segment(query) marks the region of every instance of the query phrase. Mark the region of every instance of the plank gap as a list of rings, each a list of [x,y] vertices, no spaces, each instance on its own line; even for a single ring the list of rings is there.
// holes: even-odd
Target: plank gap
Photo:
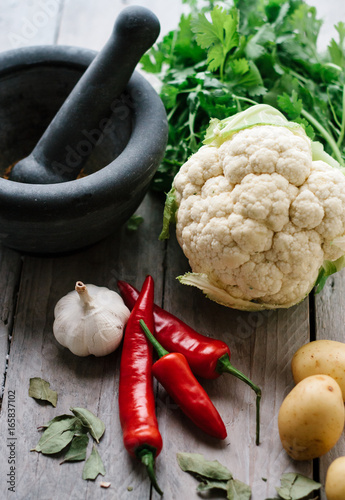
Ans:
[[[312,341],[316,340],[316,310],[315,295],[312,291],[309,295],[309,335],[310,341]]]
[[[314,481],[319,482],[320,482],[320,462],[319,458],[317,458],[313,460],[313,477]]]
[[[14,285],[13,292],[13,305],[12,314],[5,318],[4,324],[8,327],[7,334],[7,345],[6,358],[1,387],[0,394],[0,414],[1,416],[3,399],[5,390],[7,374],[9,364],[10,354],[12,342],[12,337],[13,333],[18,300],[20,286],[23,266],[23,259],[19,259],[19,267],[16,280]]]
[[[167,257],[168,251],[167,253],[168,245],[168,240],[164,240],[164,246],[162,264],[162,287],[161,302],[161,306],[164,310],[165,298],[165,293],[167,277]]]

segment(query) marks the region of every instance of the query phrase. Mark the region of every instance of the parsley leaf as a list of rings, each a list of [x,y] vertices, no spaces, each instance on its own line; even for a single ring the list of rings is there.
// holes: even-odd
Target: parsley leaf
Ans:
[[[143,70],[157,74],[162,84],[160,94],[167,111],[169,123],[169,137],[165,156],[151,184],[152,189],[166,193],[170,191],[172,181],[181,166],[200,147],[211,118],[224,119],[256,103],[265,103],[277,107],[290,119],[303,125],[308,136],[312,139],[322,143],[326,152],[331,155],[341,164],[345,164],[345,23],[340,21],[336,26],[337,36],[331,39],[325,53],[319,51],[317,44],[322,21],[318,18],[316,9],[301,0],[225,0],[217,2],[213,0],[181,0],[191,11],[182,15],[178,27],[169,33],[141,58]]]
[[[211,22],[207,19],[204,13],[200,13],[196,19],[192,20],[191,26],[193,31],[196,35],[196,40],[200,47],[208,50],[207,59],[208,69],[215,72],[219,67],[220,71],[220,79],[223,80],[224,76],[224,68],[227,56],[231,50],[238,46],[239,36],[237,29],[238,23],[238,13],[236,9],[231,9],[228,14],[222,7],[216,6],[211,12]]]
[[[331,40],[328,48],[331,58],[332,62],[344,69],[345,63],[345,22],[339,22],[335,27],[339,35],[339,43],[334,39]]]
[[[299,99],[296,91],[292,90],[290,97],[285,91],[281,96],[278,96],[278,104],[281,110],[287,115],[290,120],[293,120],[300,116],[302,109],[303,105],[301,99]]]

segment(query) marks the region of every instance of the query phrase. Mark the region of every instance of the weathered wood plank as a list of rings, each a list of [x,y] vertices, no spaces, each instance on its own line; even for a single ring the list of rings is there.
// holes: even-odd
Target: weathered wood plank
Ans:
[[[2,247],[0,250],[0,358],[1,388],[0,401],[2,398],[2,390],[5,382],[6,370],[8,360],[14,316],[14,307],[16,299],[16,294],[19,284],[21,265],[21,258],[19,253]]]
[[[345,284],[345,274],[342,272],[334,276],[329,278],[323,291],[315,297],[315,335],[316,339],[330,339],[345,342],[345,331],[343,326],[345,323],[344,298]],[[325,50],[332,36],[338,39],[338,35],[334,27],[335,24],[345,19],[345,3],[338,0],[331,0],[326,3],[321,0],[309,0],[308,3],[316,7],[318,15],[323,21],[318,41],[320,50]],[[345,441],[343,435],[337,445],[328,453],[319,459],[319,466],[320,482],[324,485],[327,469],[331,462],[339,456],[345,455]],[[323,488],[321,494],[321,500],[327,500]]]
[[[217,458],[231,469],[236,477],[252,485],[254,500],[260,500],[273,495],[282,473],[293,470],[312,476],[312,463],[293,463],[281,448],[277,427],[277,415],[281,401],[293,385],[290,367],[291,357],[298,347],[309,340],[308,301],[290,310],[259,314],[242,313],[221,307],[205,299],[199,291],[180,286],[174,278],[188,269],[187,262],[174,239],[168,243],[167,274],[163,276],[164,244],[157,240],[160,227],[161,202],[151,196],[145,200],[140,210],[146,219],[137,233],[130,235],[124,231],[91,248],[69,256],[46,259],[25,257],[5,392],[4,407],[0,420],[1,446],[6,452],[1,455],[2,491],[7,492],[6,475],[9,471],[7,440],[9,436],[7,423],[9,391],[16,391],[16,418],[17,498],[33,499],[102,498],[137,499],[150,498],[150,487],[142,466],[129,458],[123,447],[117,407],[119,351],[103,359],[78,359],[56,343],[52,334],[53,308],[57,300],[71,289],[77,279],[116,289],[116,278],[126,279],[139,288],[146,274],[153,274],[156,284],[156,301],[161,302],[164,293],[164,306],[201,332],[226,340],[231,346],[233,363],[263,387],[261,445],[257,448],[254,443],[255,398],[251,390],[239,381],[225,375],[216,380],[202,382],[216,404],[227,425],[229,436],[224,443],[216,443],[193,427],[160,388],[158,395],[159,420],[165,446],[157,462],[157,476],[167,499],[200,498],[195,491],[198,482],[177,467],[176,451],[191,451],[203,453],[209,459]],[[182,7],[174,0],[163,2],[156,0],[101,1],[61,0],[35,0],[30,2],[0,0],[0,50],[39,43],[55,43],[77,45],[99,50],[108,38],[118,13],[126,5],[139,3],[152,9],[161,20],[162,34],[175,27]],[[106,479],[112,482],[111,491],[99,489],[100,477],[93,484],[81,480],[82,463],[58,465],[58,460],[28,453],[40,437],[35,427],[57,414],[68,411],[69,406],[85,406],[98,414],[106,423],[107,430],[99,448],[107,469]],[[329,281],[322,295],[316,298],[316,337],[344,340],[344,313],[342,309],[345,283],[343,274]],[[3,249],[0,261],[1,316],[0,345],[0,361],[5,362],[8,329],[13,315],[14,295],[19,277],[21,263],[19,254]],[[44,407],[27,396],[28,381],[32,375],[47,378],[60,395],[58,408]],[[332,15],[337,20],[345,17],[344,4],[334,0],[326,6],[318,0],[313,0],[320,14],[326,17],[324,40],[328,41]],[[345,451],[343,438],[337,447],[320,460],[321,481],[331,460]]]
[[[344,304],[345,282],[345,272],[343,271],[333,276],[329,277],[323,290],[315,297],[316,313],[315,324],[316,322],[316,339],[327,339],[345,342],[345,311]],[[333,449],[325,455],[319,459],[320,467],[320,481],[324,485],[327,470],[332,461],[339,456],[345,456],[345,440],[343,434],[341,438]],[[321,500],[326,500],[324,493]]]
[[[54,43],[56,28],[59,18],[62,0],[50,0],[46,2],[35,0],[31,2],[20,2],[8,0],[0,0],[0,51],[10,50],[16,48],[39,43]],[[0,325],[1,333],[0,348],[1,376],[3,382],[9,348],[8,337],[11,332],[13,319],[15,300],[15,293],[19,283],[21,266],[21,257],[19,253],[4,248],[0,251],[0,284],[1,296],[0,301],[1,321]]]
[[[181,413],[166,395],[164,390],[159,391],[159,411],[165,445],[160,463],[160,476],[167,498],[191,499],[197,484],[193,478],[179,470],[176,460],[176,452],[183,451],[202,453],[210,459],[217,459],[229,467],[235,477],[251,485],[253,490],[253,500],[261,500],[275,494],[275,486],[279,486],[281,474],[288,471],[298,471],[312,478],[312,462],[294,463],[281,448],[277,425],[277,417],[281,402],[293,386],[290,362],[292,355],[309,337],[309,309],[307,300],[300,305],[288,310],[254,313],[239,312],[215,304],[203,297],[199,291],[183,287],[174,278],[190,269],[174,237],[168,243],[166,284],[164,294],[164,306],[198,331],[227,342],[231,348],[233,364],[263,388],[261,434],[261,446],[255,446],[255,395],[246,385],[233,377],[224,374],[219,379],[202,382],[226,423],[229,435],[224,443],[220,443],[198,431]]]
[[[52,258],[25,257],[16,313],[16,321],[13,334],[11,355],[6,382],[3,414],[0,421],[1,446],[5,451],[9,436],[7,425],[7,407],[9,391],[15,391],[16,405],[16,497],[30,499],[109,498],[107,491],[100,488],[101,476],[94,483],[81,480],[82,464],[59,464],[59,458],[50,458],[28,451],[38,443],[39,435],[35,428],[43,424],[55,415],[69,412],[69,408],[74,406],[85,407],[97,414],[106,423],[106,432],[99,446],[99,450],[105,464],[107,472],[105,479],[112,483],[112,498],[129,498],[128,485],[133,488],[132,498],[150,498],[150,485],[143,466],[129,457],[122,444],[122,436],[118,416],[118,381],[120,350],[104,358],[78,358],[57,343],[52,332],[54,306],[58,299],[73,288],[77,280],[116,289],[116,280],[120,277],[131,282],[140,288],[147,273],[152,273],[156,284],[156,301],[161,301],[164,250],[157,238],[160,226],[161,202],[152,196],[145,199],[139,211],[144,217],[144,222],[136,233],[128,233],[126,229],[89,249],[67,256]],[[59,393],[57,409],[36,402],[28,396],[29,378],[35,376],[41,377],[51,382],[51,387]],[[9,472],[8,456],[4,453],[0,459],[0,471]],[[3,498],[10,498],[11,493],[3,486]]]

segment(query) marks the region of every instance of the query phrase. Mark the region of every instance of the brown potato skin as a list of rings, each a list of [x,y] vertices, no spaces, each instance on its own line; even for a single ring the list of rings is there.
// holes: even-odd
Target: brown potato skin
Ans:
[[[323,374],[328,375],[335,379],[341,388],[344,402],[345,400],[345,343],[331,340],[317,340],[306,344],[297,350],[292,359],[291,366],[293,377],[296,384],[308,376],[319,374]]]
[[[300,461],[313,459],[321,456],[328,452],[338,441],[344,429],[344,406],[341,389],[337,382],[327,375],[314,375],[304,379],[295,386],[283,401],[278,414],[278,426],[280,438],[284,448],[291,458]]]

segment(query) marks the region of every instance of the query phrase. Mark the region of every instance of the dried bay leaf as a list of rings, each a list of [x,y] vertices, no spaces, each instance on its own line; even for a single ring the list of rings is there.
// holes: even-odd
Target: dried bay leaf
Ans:
[[[227,488],[227,499],[230,500],[250,500],[252,492],[250,486],[236,479],[230,479],[232,480],[228,481]]]
[[[321,489],[321,484],[307,477],[300,474],[291,472],[283,474],[281,478],[281,487],[276,489],[278,494],[282,499],[287,500],[302,500],[307,497],[314,491]]]
[[[206,482],[203,482],[199,484],[196,490],[198,492],[203,492],[208,491],[214,489],[220,489],[226,491],[227,491],[228,488],[227,481],[223,480],[209,480],[211,481],[206,480]]]
[[[42,452],[42,454],[51,455],[64,451],[65,453],[64,457],[60,463],[83,461],[86,459],[87,449],[89,441],[89,433],[98,443],[105,430],[105,426],[103,422],[91,412],[83,408],[71,408],[72,414],[65,414],[59,415],[53,418],[48,422],[38,427],[44,431],[36,447],[30,451]],[[100,474],[105,475],[105,468],[98,452],[94,444],[91,454],[84,464],[83,475],[83,479],[95,479]]]
[[[83,425],[87,428],[91,435],[95,440],[98,444],[100,439],[104,433],[105,429],[105,425],[100,419],[87,409],[81,408],[70,408],[71,412],[78,418],[79,418]]]
[[[79,461],[85,460],[86,456],[87,448],[89,442],[89,438],[87,434],[82,434],[80,435],[74,435],[70,445],[64,457],[64,458],[60,464],[62,464],[66,462]]]
[[[75,425],[78,419],[76,417],[73,419],[66,419],[58,421],[51,423],[43,433],[36,447],[32,451],[40,452],[44,454],[52,454],[57,453],[64,449],[72,440],[74,435],[75,429]]]
[[[46,401],[50,403],[55,407],[56,407],[58,396],[57,392],[50,389],[50,383],[38,377],[33,377],[35,378],[30,378],[29,392],[29,396],[35,399]]]
[[[79,419],[78,418],[75,427],[75,436],[80,436],[88,434],[89,430],[88,428],[84,426],[83,422]]]
[[[38,427],[38,429],[42,429],[47,428],[53,423],[56,422],[63,420],[69,420],[77,418],[73,415],[66,414],[62,414],[55,417],[46,423]]]
[[[204,478],[216,480],[223,480],[228,481],[233,477],[231,472],[224,466],[216,460],[210,461],[205,460],[204,456],[200,454],[194,453],[177,453],[177,460],[180,467],[183,471],[188,472],[195,474]]]
[[[86,480],[94,480],[100,474],[104,476],[106,472],[101,458],[95,445],[93,445],[92,451],[90,455],[86,461],[83,469],[82,478]]]
[[[216,460],[212,461],[205,460],[203,455],[195,453],[177,453],[177,460],[181,469],[194,475],[200,482],[197,488],[198,493],[214,490],[223,490],[225,499],[225,491],[227,500],[250,500],[251,496],[251,487],[242,482],[233,478],[232,473],[224,466]]]

